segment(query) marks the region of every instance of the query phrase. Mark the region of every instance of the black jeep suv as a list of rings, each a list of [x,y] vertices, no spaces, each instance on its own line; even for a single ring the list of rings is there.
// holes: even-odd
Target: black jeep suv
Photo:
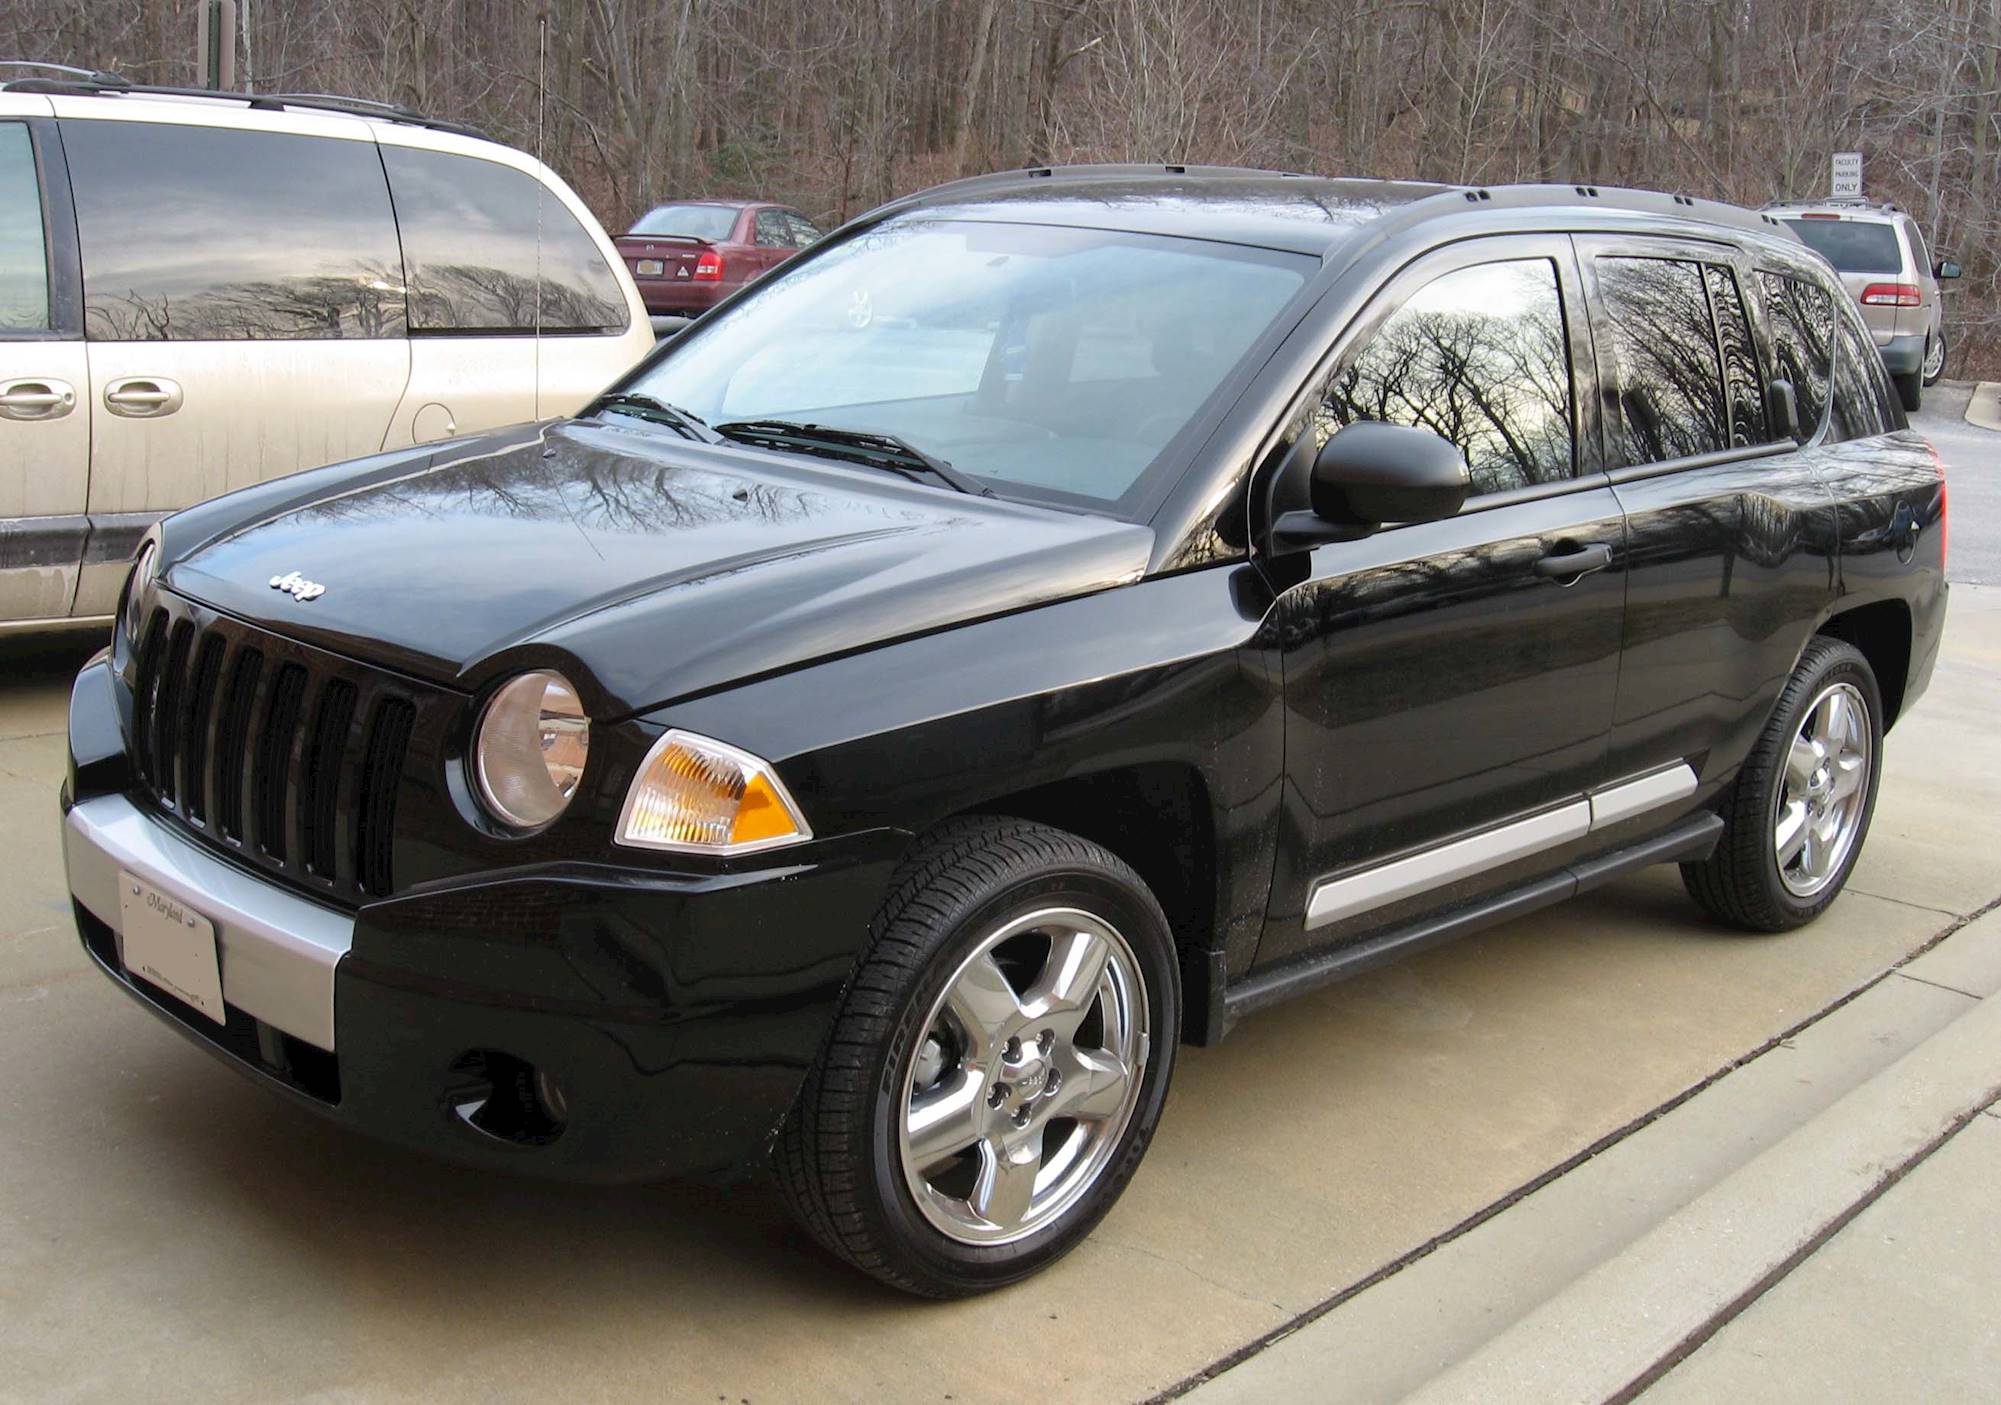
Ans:
[[[1210,1043],[1254,1009],[1654,863],[1674,862],[1711,918],[1765,932],[1808,922],[1838,894],[1868,831],[1885,731],[1927,685],[1945,613],[1946,484],[1932,449],[1908,428],[1860,317],[1825,265],[1773,219],[1689,198],[1583,187],[1460,189],[1212,169],[1036,170],[949,185],[871,212],[666,346],[577,418],[384,455],[254,487],[168,518],[140,550],[112,645],[75,683],[63,825],[76,914],[89,955],[139,1001],[255,1079],[356,1128],[484,1166],[633,1179],[767,1158],[805,1226],[839,1256],[910,1291],[951,1296],[1022,1278],[1081,1240],[1135,1172],[1162,1110],[1178,1042]]]

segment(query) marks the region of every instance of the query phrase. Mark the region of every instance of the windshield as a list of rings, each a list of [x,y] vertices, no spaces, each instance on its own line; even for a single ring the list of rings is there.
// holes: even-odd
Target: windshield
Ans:
[[[1886,223],[1840,219],[1787,218],[1786,222],[1815,250],[1828,260],[1838,271],[1852,273],[1898,273],[1902,267],[1901,251],[1893,228]]]
[[[679,337],[665,357],[627,386],[691,412],[709,423],[784,419],[894,435],[1001,494],[1129,512],[1151,486],[1147,471],[1318,265],[1308,257],[1201,241],[1092,229],[919,219],[880,226],[772,277],[758,293]]]
[[[701,204],[676,204],[657,207],[640,218],[631,228],[630,234],[669,237],[684,237],[713,243],[728,240],[736,224],[739,212],[735,207]]]

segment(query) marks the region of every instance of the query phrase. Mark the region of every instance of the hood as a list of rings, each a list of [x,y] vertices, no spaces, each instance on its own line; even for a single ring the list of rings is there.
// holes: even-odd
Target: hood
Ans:
[[[496,674],[545,663],[576,670],[604,713],[635,712],[697,691],[916,633],[1094,591],[1139,577],[1150,555],[1152,532],[1134,524],[931,489],[882,471],[775,453],[705,446],[649,428],[572,421],[381,461],[354,476],[317,479],[312,495],[251,496],[252,514],[168,563],[166,582],[179,592],[294,638],[455,687],[474,688]]]

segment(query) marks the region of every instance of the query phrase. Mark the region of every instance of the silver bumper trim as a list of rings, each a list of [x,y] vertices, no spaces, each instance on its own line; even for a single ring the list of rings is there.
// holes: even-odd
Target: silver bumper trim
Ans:
[[[213,921],[216,928],[224,1001],[322,1050],[333,1051],[335,967],[352,945],[353,919],[241,871],[210,854],[117,794],[90,799],[72,808],[65,823],[64,850],[69,886],[75,899],[118,934],[120,905],[117,886],[121,870],[131,871]]]

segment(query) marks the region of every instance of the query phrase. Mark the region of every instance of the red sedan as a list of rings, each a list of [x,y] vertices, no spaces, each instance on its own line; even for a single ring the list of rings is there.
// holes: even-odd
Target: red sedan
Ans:
[[[664,204],[649,211],[615,242],[634,278],[650,314],[696,316],[822,237],[821,232],[806,216],[791,208],[763,202],[692,200]]]

